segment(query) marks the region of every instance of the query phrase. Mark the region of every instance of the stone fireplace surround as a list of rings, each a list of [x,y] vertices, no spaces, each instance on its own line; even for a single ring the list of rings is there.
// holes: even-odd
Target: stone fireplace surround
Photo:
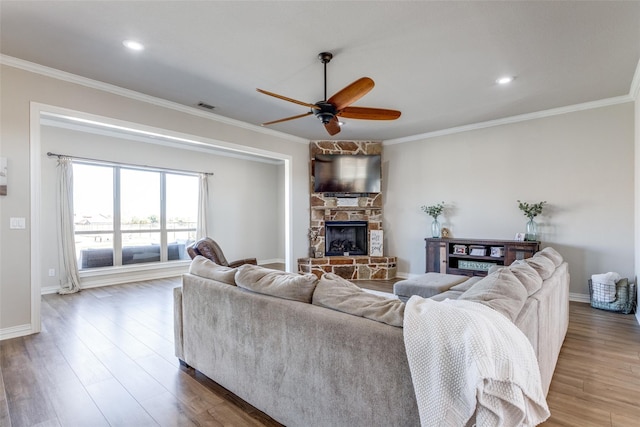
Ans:
[[[310,146],[310,214],[311,218],[310,229],[317,237],[314,241],[310,241],[310,258],[298,258],[298,272],[303,273],[313,273],[320,277],[324,272],[331,272],[350,280],[360,280],[391,279],[396,277],[397,257],[361,255],[335,256],[325,256],[325,221],[331,221],[347,222],[352,221],[364,221],[368,223],[368,230],[383,230],[382,193],[357,196],[357,203],[353,200],[346,206],[341,204],[341,198],[327,193],[313,193],[313,175],[314,159],[316,154],[382,154],[382,142],[346,141],[311,141]]]

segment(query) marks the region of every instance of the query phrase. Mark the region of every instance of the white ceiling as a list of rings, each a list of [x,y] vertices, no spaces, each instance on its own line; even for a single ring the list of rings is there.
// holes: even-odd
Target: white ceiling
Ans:
[[[271,126],[275,130],[309,139],[389,140],[414,136],[471,124],[628,95],[640,57],[640,1],[225,1],[0,1],[0,50],[3,54],[190,106],[202,101],[215,106],[214,114],[254,124],[307,112],[305,107],[257,93],[256,87],[310,103],[323,99],[323,67],[316,54],[328,50],[335,55],[328,67],[328,97],[361,76],[370,76],[376,83],[375,89],[353,105],[402,110],[402,116],[396,121],[348,120],[341,133],[330,139],[319,120],[312,116]],[[124,49],[121,42],[128,37],[143,42],[147,49],[136,53]],[[498,86],[494,80],[503,75],[518,76],[510,86]]]

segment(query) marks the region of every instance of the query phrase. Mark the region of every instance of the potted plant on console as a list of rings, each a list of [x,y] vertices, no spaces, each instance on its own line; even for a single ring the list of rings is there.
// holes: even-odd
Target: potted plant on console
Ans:
[[[547,202],[545,201],[540,202],[531,204],[517,200],[519,208],[529,220],[526,225],[526,231],[525,240],[530,241],[537,241],[537,223],[533,220],[536,216],[541,214],[544,206]]]
[[[433,218],[433,221],[431,225],[431,236],[435,238],[441,237],[441,229],[440,224],[438,221],[438,216],[441,215],[444,209],[444,201],[438,204],[427,206],[425,205],[421,207],[423,211]]]

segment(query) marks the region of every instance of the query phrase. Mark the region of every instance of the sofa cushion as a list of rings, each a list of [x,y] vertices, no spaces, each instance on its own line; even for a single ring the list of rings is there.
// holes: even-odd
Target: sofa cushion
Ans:
[[[447,299],[454,300],[456,300],[462,295],[463,291],[459,291],[450,289],[442,293],[433,296],[429,298],[435,301],[443,301]]]
[[[547,247],[536,253],[538,254],[536,255],[543,256],[550,259],[554,264],[556,268],[561,265],[564,260],[561,254],[551,247]]]
[[[405,304],[399,300],[368,293],[349,281],[333,273],[325,273],[320,279],[313,294],[312,304],[360,317],[366,318],[393,326],[402,327],[403,323]]]
[[[465,292],[482,279],[482,277],[476,276],[472,277],[471,277],[463,282],[453,286],[448,290],[453,291]]]
[[[317,276],[311,273],[305,274],[289,273],[249,264],[246,264],[239,267],[235,277],[237,286],[254,292],[291,300],[310,303],[318,280]]]
[[[487,272],[489,274],[491,274],[501,269],[506,267],[504,265],[500,265],[496,264],[497,265],[493,265],[490,267],[489,268]]]
[[[468,290],[463,293],[458,299],[463,300],[475,301],[488,306],[501,313],[512,321],[516,319],[527,298],[527,291],[513,273],[507,268],[498,270],[498,271],[487,276],[478,282]]]
[[[536,253],[534,256],[523,260],[532,267],[533,267],[543,280],[548,279],[554,272],[556,267],[551,259],[544,256],[541,256]]]
[[[468,280],[468,276],[429,272],[428,273],[396,282],[393,287],[394,294],[403,297],[409,297],[413,295],[418,295],[425,298],[444,292],[453,286]]]
[[[521,261],[517,261],[512,264],[509,269],[517,278],[527,291],[528,296],[530,296],[536,292],[541,288],[543,281],[539,274],[532,266],[525,262]]]
[[[201,255],[197,255],[192,261],[189,268],[189,273],[202,277],[214,280],[231,285],[236,285],[235,279],[235,275],[237,271],[237,268],[232,268],[219,265]]]

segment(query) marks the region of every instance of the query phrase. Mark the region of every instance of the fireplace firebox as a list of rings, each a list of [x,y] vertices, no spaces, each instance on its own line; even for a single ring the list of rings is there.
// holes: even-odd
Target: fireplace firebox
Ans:
[[[325,256],[337,256],[364,255],[368,254],[368,221],[325,221]]]

